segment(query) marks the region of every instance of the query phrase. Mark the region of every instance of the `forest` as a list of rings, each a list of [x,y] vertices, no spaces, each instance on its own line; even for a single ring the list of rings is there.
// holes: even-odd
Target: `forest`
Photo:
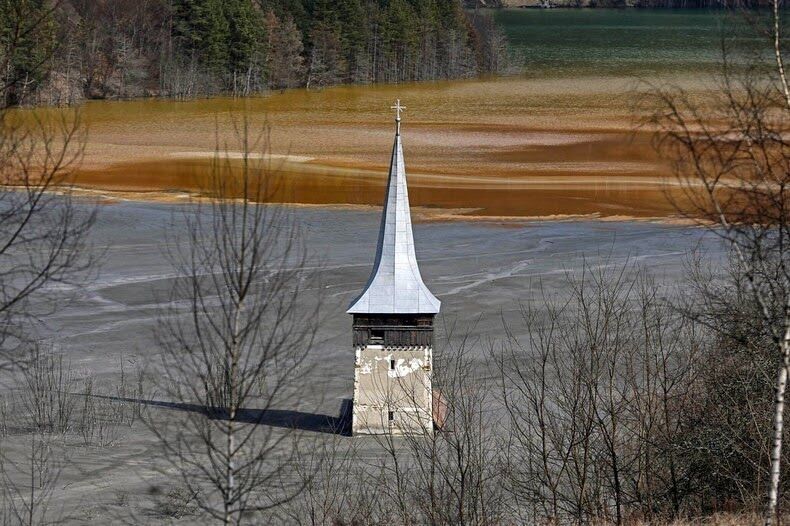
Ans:
[[[622,9],[620,8],[672,9],[730,9],[744,7],[766,7],[766,3],[759,0],[465,0],[465,6],[470,9],[475,8],[608,8]]]
[[[237,96],[296,87],[318,88],[343,83],[399,82],[468,77],[501,71],[506,65],[507,48],[504,33],[495,26],[490,15],[465,10],[457,0],[58,0],[0,0],[0,63],[7,106],[44,104],[67,105],[86,99],[127,98],[153,96],[184,98],[225,94]]]

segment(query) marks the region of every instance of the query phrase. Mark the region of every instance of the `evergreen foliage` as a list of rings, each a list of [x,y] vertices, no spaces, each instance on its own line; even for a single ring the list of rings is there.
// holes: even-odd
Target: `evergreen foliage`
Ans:
[[[156,95],[176,97],[189,97],[229,92],[239,96],[264,90],[304,86],[318,88],[340,83],[398,82],[466,77],[495,71],[505,60],[488,60],[483,50],[495,48],[488,42],[503,42],[503,33],[493,24],[473,23],[479,15],[465,12],[459,0],[148,0],[142,3],[128,0],[62,0],[50,5],[45,0],[0,0],[0,43],[8,44],[21,17],[17,12],[36,13],[53,4],[50,23],[14,46],[14,56],[6,74],[27,87],[14,103],[59,102],[77,99],[71,91],[80,91],[83,98]],[[50,68],[31,68],[25,64],[52,56]],[[39,78],[26,78],[26,70],[39,71]],[[68,84],[69,96],[57,92]],[[505,46],[495,47],[506,55]]]
[[[54,38],[55,34],[52,12],[45,0],[0,0],[0,87],[5,95],[5,100],[2,105],[13,105],[22,101],[37,89],[45,77],[46,68],[42,67],[51,55],[55,45]]]

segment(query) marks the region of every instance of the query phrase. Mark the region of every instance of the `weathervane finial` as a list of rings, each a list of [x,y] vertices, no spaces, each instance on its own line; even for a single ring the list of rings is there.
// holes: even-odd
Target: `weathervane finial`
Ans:
[[[395,105],[390,108],[396,110],[396,135],[400,135],[400,125],[401,119],[400,112],[406,110],[406,106],[401,106],[399,98],[397,99]]]

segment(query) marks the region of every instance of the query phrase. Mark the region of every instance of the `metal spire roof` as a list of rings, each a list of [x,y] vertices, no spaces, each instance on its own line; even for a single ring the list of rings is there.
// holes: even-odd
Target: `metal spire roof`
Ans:
[[[429,290],[422,280],[415,254],[408,196],[405,168],[400,133],[400,112],[404,109],[398,100],[394,108],[396,112],[396,135],[392,152],[388,183],[378,242],[377,252],[373,271],[363,291],[351,304],[347,312],[351,314],[437,314],[441,303]]]

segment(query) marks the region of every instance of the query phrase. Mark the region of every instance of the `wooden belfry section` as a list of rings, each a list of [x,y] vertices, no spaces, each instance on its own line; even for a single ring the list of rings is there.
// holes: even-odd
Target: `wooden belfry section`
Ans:
[[[433,348],[433,321],[440,308],[440,302],[428,289],[422,281],[415,254],[400,130],[402,107],[399,100],[393,108],[396,112],[396,132],[374,268],[364,290],[351,304],[347,312],[353,315],[353,342],[356,354],[352,419],[352,434],[429,434],[433,432],[432,352]]]

